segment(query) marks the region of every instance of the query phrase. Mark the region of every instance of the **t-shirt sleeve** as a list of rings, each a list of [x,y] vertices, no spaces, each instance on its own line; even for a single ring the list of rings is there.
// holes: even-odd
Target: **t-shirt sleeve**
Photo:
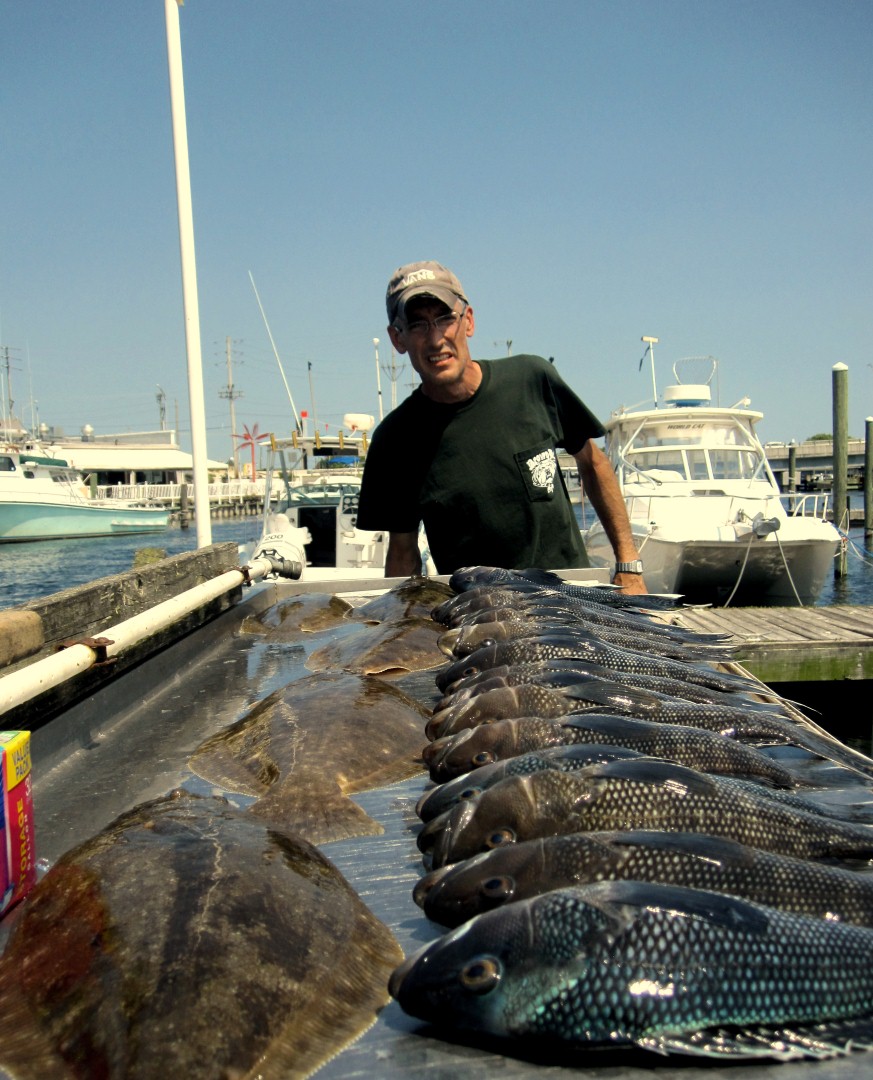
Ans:
[[[408,467],[411,447],[404,452],[403,439],[381,426],[374,431],[364,465],[356,524],[362,529],[404,533],[417,531],[420,520],[418,489]]]
[[[550,387],[562,436],[559,443],[569,454],[575,455],[589,439],[602,437],[605,433],[605,428],[563,378],[553,365],[545,361],[544,371]]]

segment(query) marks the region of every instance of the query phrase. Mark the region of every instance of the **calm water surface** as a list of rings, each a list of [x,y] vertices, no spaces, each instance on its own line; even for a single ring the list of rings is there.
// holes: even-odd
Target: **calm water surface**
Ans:
[[[169,556],[197,549],[196,530],[192,524],[188,529],[172,527],[162,534],[92,538],[0,545],[0,607],[13,606],[103,577],[132,569],[137,549],[158,548]],[[240,544],[254,541],[260,536],[262,521],[259,517],[212,522],[212,539],[214,543],[231,541]]]
[[[0,544],[0,607],[9,607],[103,577],[132,569],[136,550],[149,547],[160,549],[171,555],[196,549],[196,529],[192,525],[189,529],[172,528],[162,534],[147,536],[115,537],[16,544]],[[873,605],[873,554],[863,551],[863,529],[853,529],[851,533],[847,577],[836,581],[829,575],[818,605]],[[258,539],[261,529],[261,517],[212,522],[212,542],[250,543]]]

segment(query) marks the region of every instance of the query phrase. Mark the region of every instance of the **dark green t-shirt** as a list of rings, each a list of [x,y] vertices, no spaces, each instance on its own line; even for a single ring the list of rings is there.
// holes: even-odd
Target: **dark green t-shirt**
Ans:
[[[432,557],[440,573],[450,573],[461,566],[488,565],[519,569],[530,567],[553,569],[588,566],[588,559],[554,451],[558,446],[575,455],[587,440],[603,435],[603,427],[551,365],[541,357],[519,355],[495,361],[479,361],[483,379],[474,396],[456,406],[432,402],[418,388],[384,419],[374,432],[366,460],[357,519],[358,528],[413,533],[423,520]]]

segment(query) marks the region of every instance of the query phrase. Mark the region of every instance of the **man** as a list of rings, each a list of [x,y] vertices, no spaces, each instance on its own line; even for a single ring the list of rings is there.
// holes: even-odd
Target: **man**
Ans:
[[[590,566],[554,449],[562,445],[577,461],[583,486],[612,544],[618,565],[614,581],[629,593],[645,593],[642,569],[617,480],[605,455],[591,440],[604,434],[602,426],[548,362],[537,356],[515,356],[495,361],[473,361],[468,344],[474,332],[474,313],[456,276],[437,262],[427,261],[401,266],[390,279],[386,296],[389,336],[398,353],[407,355],[422,384],[377,426],[365,463],[357,522],[359,528],[389,532],[385,576],[407,576],[422,572],[417,536],[422,520],[437,570],[444,574],[466,565],[556,569]]]

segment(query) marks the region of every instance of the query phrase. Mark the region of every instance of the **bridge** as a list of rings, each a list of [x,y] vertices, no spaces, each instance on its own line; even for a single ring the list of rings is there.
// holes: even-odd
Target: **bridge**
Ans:
[[[813,474],[824,472],[830,473],[833,469],[833,442],[829,440],[814,440],[795,444],[797,481],[799,487]],[[769,464],[783,490],[788,488],[789,444],[784,443],[768,442],[764,447]],[[863,475],[865,455],[865,441],[862,439],[848,440],[847,449],[848,469],[850,474]]]

